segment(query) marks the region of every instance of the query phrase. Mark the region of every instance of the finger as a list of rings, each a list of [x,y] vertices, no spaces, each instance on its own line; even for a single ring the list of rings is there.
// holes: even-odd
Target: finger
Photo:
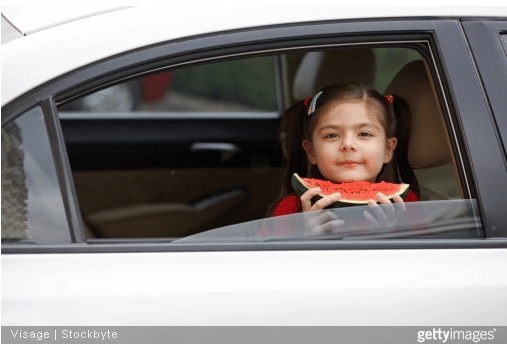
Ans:
[[[396,195],[393,199],[395,203],[401,204],[396,208],[403,213],[406,211],[406,206],[404,200],[398,195]]]
[[[378,199],[379,203],[384,204],[390,204],[391,202],[385,195],[380,192],[376,194],[377,198],[377,201]]]
[[[306,222],[308,226],[320,226],[330,221],[337,220],[339,219],[337,215],[330,211],[326,211],[324,212],[314,212],[315,215],[308,217],[307,222]]]
[[[321,188],[317,187],[316,188],[312,188],[306,191],[300,198],[302,207],[302,211],[305,212],[310,211],[312,207],[311,200],[314,196],[318,195],[321,191]]]
[[[340,218],[332,211],[329,210],[325,212],[331,221],[332,220],[336,220]]]
[[[310,235],[314,236],[327,234],[331,229],[343,224],[343,220],[340,220],[337,215],[330,211],[325,211],[323,212],[309,212],[305,217],[305,235]]]
[[[322,223],[328,222],[330,221],[339,219],[337,215],[331,211],[327,210],[325,211],[323,211],[320,216],[322,220]]]
[[[370,208],[372,212],[372,214],[376,219],[381,227],[387,227],[388,225],[388,218],[386,214],[382,208],[377,204],[375,203],[375,204],[370,206]]]
[[[328,211],[320,213],[314,213],[315,215],[308,216],[307,224],[310,226],[319,226],[329,221],[337,219],[337,216]]]
[[[373,229],[378,229],[380,228],[380,224],[379,223],[369,212],[369,211],[364,210],[363,213],[364,217],[367,219],[370,224],[370,227]]]
[[[393,198],[394,202],[397,203],[404,203],[404,200],[399,196],[401,195],[395,195]]]
[[[393,204],[391,202],[388,197],[387,197],[383,194],[379,192],[377,195],[377,198],[380,203],[384,205],[381,207],[385,212],[387,219],[394,219],[395,217],[395,208]]]
[[[322,225],[321,227],[324,233],[329,233],[333,232],[340,227],[344,225],[344,220],[338,219],[336,220],[330,221]]]
[[[321,210],[333,203],[340,200],[342,198],[341,197],[340,193],[335,193],[324,197],[324,198],[318,201],[312,206],[312,210]]]
[[[326,233],[327,228],[325,226],[321,225],[312,225],[308,224],[305,228],[304,236],[318,236],[325,235]]]
[[[325,229],[320,226],[313,226],[305,228],[304,236],[321,236],[325,234]]]

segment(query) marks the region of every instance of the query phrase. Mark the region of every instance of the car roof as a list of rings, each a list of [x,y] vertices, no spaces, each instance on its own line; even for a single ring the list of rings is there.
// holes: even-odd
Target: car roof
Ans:
[[[100,14],[112,11],[124,9],[125,7],[86,6],[70,7],[32,7],[6,6],[2,8],[2,16],[23,35],[27,35],[62,24]]]
[[[2,15],[14,30],[19,32],[18,37],[6,42],[2,39],[2,107],[21,95],[34,88],[57,77],[81,67],[114,55],[135,49],[181,38],[209,33],[271,25],[318,21],[389,17],[418,17],[507,16],[507,7],[380,7],[364,6],[350,7],[328,6],[218,6],[203,6],[161,7],[135,7],[109,8],[105,7],[85,8],[46,8],[40,7],[34,12],[33,8],[22,8],[2,7]],[[4,31],[4,18],[2,18],[2,31]]]

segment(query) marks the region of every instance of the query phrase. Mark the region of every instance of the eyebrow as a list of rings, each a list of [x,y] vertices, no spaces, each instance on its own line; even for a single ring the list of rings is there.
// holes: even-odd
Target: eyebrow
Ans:
[[[353,126],[353,128],[358,128],[358,129],[366,127],[372,127],[378,130],[381,130],[381,128],[377,125],[373,123],[360,123],[358,124]],[[319,132],[325,129],[331,128],[332,129],[339,129],[342,127],[338,125],[334,125],[330,124],[331,125],[326,125],[321,128],[318,130]]]

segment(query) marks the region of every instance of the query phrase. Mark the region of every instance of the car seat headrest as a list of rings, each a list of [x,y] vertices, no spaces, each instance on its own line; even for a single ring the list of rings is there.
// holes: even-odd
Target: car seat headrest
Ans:
[[[404,97],[410,106],[412,113],[412,124],[410,140],[408,150],[409,162],[413,168],[426,168],[440,166],[445,164],[451,161],[451,157],[443,116],[434,93],[423,61],[419,60],[410,62],[399,71],[387,89],[385,94],[392,94]]]
[[[328,85],[339,83],[361,83],[368,87],[372,84],[375,72],[375,58],[371,49],[364,49],[347,49],[311,52],[306,53],[298,67],[293,83],[292,96],[297,101],[313,96],[317,91]]]

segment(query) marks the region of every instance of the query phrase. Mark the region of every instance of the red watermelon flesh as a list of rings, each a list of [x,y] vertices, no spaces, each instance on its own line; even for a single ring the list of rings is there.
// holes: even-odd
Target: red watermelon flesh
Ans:
[[[338,192],[340,193],[342,199],[364,201],[362,200],[377,199],[377,193],[381,192],[385,195],[390,195],[395,193],[400,190],[400,185],[385,182],[375,183],[371,183],[366,181],[356,182],[352,182],[336,184],[329,181],[321,180],[318,179],[302,178],[308,188],[321,187],[321,194],[328,195]]]

